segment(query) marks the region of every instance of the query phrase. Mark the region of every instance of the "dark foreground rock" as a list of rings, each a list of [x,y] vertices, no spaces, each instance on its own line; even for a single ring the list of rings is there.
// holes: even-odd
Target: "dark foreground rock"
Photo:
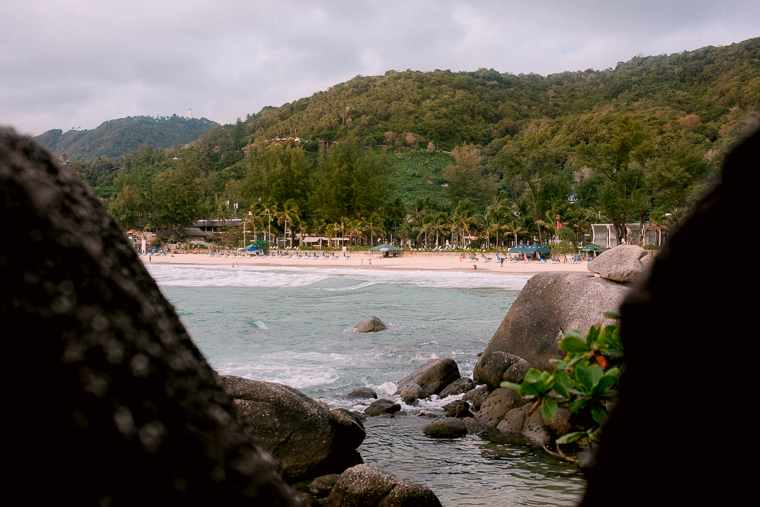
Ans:
[[[564,354],[559,350],[557,343],[562,337],[564,331],[573,329],[585,332],[592,325],[611,322],[602,315],[606,311],[617,311],[630,287],[589,275],[570,273],[541,273],[534,276],[528,281],[511,307],[480,358],[475,368],[473,377],[476,382],[488,384],[492,389],[498,387],[494,380],[498,375],[498,368],[492,365],[487,373],[486,366],[497,362],[491,355],[502,353],[524,359],[534,367],[543,370],[550,371],[554,368],[549,360],[563,358]],[[505,363],[502,375],[508,367]]]
[[[4,497],[37,505],[255,505],[298,505],[296,494],[282,479],[278,465],[246,428],[214,373],[134,252],[124,234],[85,185],[31,139],[17,136],[10,129],[0,129],[0,212],[6,219],[3,226],[4,245],[0,252],[0,320],[7,360],[2,369],[4,411],[0,428],[6,437],[2,456],[9,465],[4,473]]]
[[[733,239],[747,237],[747,223],[739,218],[755,216],[757,170],[760,159],[760,132],[756,132],[727,158],[721,183],[701,200],[694,213],[657,256],[650,275],[630,293],[621,310],[621,335],[626,348],[627,367],[619,391],[620,399],[602,436],[595,466],[587,471],[588,487],[582,505],[586,507],[608,505],[613,497],[615,505],[742,505],[757,494],[753,467],[735,466],[751,459],[752,450],[729,436],[755,434],[756,425],[747,408],[747,387],[755,385],[755,368],[743,364],[746,357],[756,358],[756,353],[747,354],[752,348],[747,319],[756,313],[757,297],[737,293],[736,288],[747,286],[754,290],[758,276],[751,261],[728,260],[727,269],[736,269],[736,275],[700,276],[705,267],[704,255],[707,231],[720,231],[720,238]],[[732,417],[733,424],[723,432],[706,432],[704,424],[694,424],[662,408],[664,399],[652,399],[663,392],[663,379],[674,374],[672,369],[687,382],[673,394],[680,407],[702,407],[705,400],[714,399],[740,417]],[[700,375],[691,376],[689,365],[708,364],[705,354],[709,349],[741,354],[739,363],[725,368],[723,380],[700,382]],[[663,364],[664,358],[677,360],[677,365]]]
[[[343,472],[333,488],[324,505],[330,507],[350,506],[357,507],[402,507],[406,506],[425,507],[441,507],[440,501],[430,489],[390,475],[367,465],[358,465]]]
[[[363,441],[365,434],[363,425],[347,411],[331,411],[324,405],[314,400],[296,389],[281,384],[257,381],[235,376],[223,376],[221,379],[226,391],[231,395],[240,413],[260,438],[264,447],[283,465],[286,479],[294,481],[332,472],[340,472],[357,461],[355,450]]]
[[[408,384],[416,384],[426,391],[429,395],[438,394],[447,386],[461,377],[456,363],[453,359],[447,358],[433,360],[420,367],[397,383],[399,390]]]
[[[363,333],[377,332],[387,330],[387,326],[377,317],[371,316],[364,319],[355,325],[356,332]]]

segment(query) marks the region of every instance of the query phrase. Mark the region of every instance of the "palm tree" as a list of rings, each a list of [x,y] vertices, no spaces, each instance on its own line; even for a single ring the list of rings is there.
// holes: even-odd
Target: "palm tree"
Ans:
[[[457,229],[459,232],[459,238],[462,244],[459,246],[464,247],[464,239],[477,224],[479,219],[474,215],[471,204],[466,200],[462,200],[457,205],[452,216],[452,230]]]
[[[444,212],[439,212],[434,218],[431,225],[431,231],[436,233],[436,247],[440,246],[439,245],[439,236],[444,234],[450,229],[449,216]]]
[[[278,224],[284,224],[284,233],[287,239],[288,235],[288,223],[291,223],[291,229],[293,224],[299,219],[299,209],[297,204],[294,199],[290,199],[283,204],[283,209],[277,214]],[[290,247],[292,247],[292,231],[291,231],[290,240]]]
[[[277,215],[278,211],[277,206],[272,200],[269,200],[262,205],[260,215],[264,216],[265,214],[268,218],[268,232],[267,245],[271,244],[271,225],[272,217]]]
[[[391,245],[393,242],[393,235],[395,235],[397,230],[398,224],[403,220],[406,215],[406,209],[404,203],[400,197],[396,197],[392,202],[388,204],[386,211],[386,218],[392,223],[393,227],[393,234],[391,237]]]
[[[662,230],[666,223],[667,218],[665,214],[656,210],[655,212],[650,213],[650,223],[652,227],[654,227],[658,236],[657,240],[657,244],[662,247]]]
[[[373,213],[371,216],[364,221],[365,230],[370,233],[370,247],[374,246],[374,235],[384,233],[385,231],[383,227],[381,217],[377,213]]]

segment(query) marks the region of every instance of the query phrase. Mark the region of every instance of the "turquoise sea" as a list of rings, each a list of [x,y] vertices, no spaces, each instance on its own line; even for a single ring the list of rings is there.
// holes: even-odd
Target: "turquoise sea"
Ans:
[[[343,400],[339,397],[355,387],[370,386],[382,397],[395,399],[395,382],[433,358],[453,357],[463,376],[470,376],[478,358],[524,284],[528,276],[457,272],[207,266],[149,265],[149,270],[210,363],[219,373],[287,384],[332,406],[362,411],[369,403]],[[520,442],[492,441],[473,435],[451,441],[426,438],[421,429],[429,420],[411,415],[421,409],[442,413],[441,406],[453,399],[422,401],[418,407],[401,406],[409,415],[387,419],[367,418],[367,437],[359,450],[365,462],[389,473],[430,487],[445,506],[472,505],[575,505],[586,486],[583,479],[538,448]],[[390,326],[384,333],[356,334],[352,325],[373,314]]]

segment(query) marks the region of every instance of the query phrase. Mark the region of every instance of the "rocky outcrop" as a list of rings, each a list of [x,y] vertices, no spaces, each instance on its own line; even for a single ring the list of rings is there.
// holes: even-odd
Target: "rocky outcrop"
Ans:
[[[356,332],[363,333],[377,332],[387,330],[387,326],[377,317],[371,316],[364,319],[358,323],[354,327]]]
[[[340,472],[357,462],[357,456],[354,451],[361,443],[365,436],[363,425],[347,411],[330,411],[327,406],[316,401],[294,388],[276,383],[257,381],[235,376],[222,376],[221,380],[226,390],[233,398],[238,411],[260,438],[264,447],[282,464],[286,478],[292,481],[299,480],[330,472]]]
[[[435,359],[425,364],[397,383],[399,390],[408,384],[416,384],[425,390],[428,395],[438,394],[447,386],[461,377],[456,363],[453,359],[447,358]]]
[[[646,250],[639,246],[633,245],[620,245],[607,250],[587,264],[589,271],[597,273],[600,277],[618,282],[633,282],[648,271],[655,259]]]
[[[4,474],[4,496],[42,505],[129,505],[150,504],[297,505],[296,493],[283,481],[278,465],[243,423],[215,373],[191,340],[176,314],[134,252],[124,234],[85,185],[30,138],[18,136],[9,129],[0,129],[0,213],[7,218],[2,231],[8,242],[0,251],[0,319],[7,358],[3,371],[4,379],[2,433],[7,436],[2,456],[11,465]]]
[[[352,506],[357,507],[401,507],[405,506],[428,507],[441,507],[440,501],[430,489],[390,475],[367,465],[358,465],[343,472],[324,503],[326,507]]]
[[[623,285],[588,275],[572,273],[541,273],[534,276],[528,281],[511,307],[480,358],[475,368],[473,378],[477,383],[485,383],[495,389],[500,365],[499,353],[520,357],[536,368],[548,371],[552,370],[551,359],[564,357],[557,344],[565,331],[575,329],[585,332],[590,326],[611,322],[603,316],[603,311],[617,311],[629,288]]]

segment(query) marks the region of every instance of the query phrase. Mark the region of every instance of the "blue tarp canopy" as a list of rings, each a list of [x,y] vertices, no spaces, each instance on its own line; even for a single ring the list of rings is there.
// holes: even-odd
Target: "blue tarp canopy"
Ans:
[[[263,246],[256,244],[252,244],[245,248],[246,251],[252,251],[263,250],[264,248]]]

